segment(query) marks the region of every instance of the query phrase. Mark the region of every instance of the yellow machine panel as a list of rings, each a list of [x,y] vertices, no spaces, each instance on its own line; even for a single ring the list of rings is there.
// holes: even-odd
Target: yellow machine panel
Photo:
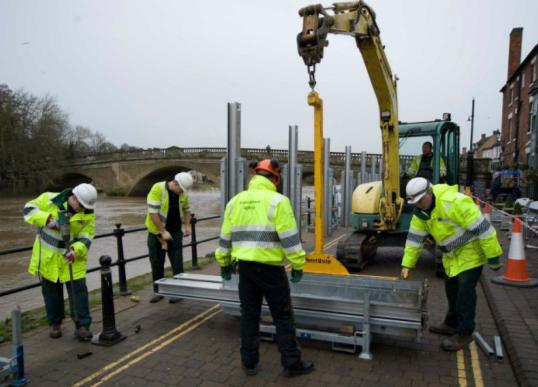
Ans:
[[[359,185],[354,191],[352,197],[352,213],[373,214],[379,214],[379,204],[381,199],[382,187],[382,183],[380,180],[375,182],[367,183]]]

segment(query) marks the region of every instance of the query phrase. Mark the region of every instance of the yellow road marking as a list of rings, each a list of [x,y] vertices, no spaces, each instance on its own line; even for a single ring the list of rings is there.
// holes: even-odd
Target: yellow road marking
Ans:
[[[190,324],[204,317],[219,308],[220,308],[220,304],[217,304],[203,312],[199,314],[193,318],[181,324],[175,328],[140,347],[124,356],[116,361],[111,363],[92,374],[73,385],[74,387],[78,387],[90,382],[91,381],[107,371],[115,367],[122,362],[130,358],[149,347],[170,336],[183,329]]]
[[[123,366],[101,379],[95,386],[102,384],[105,381],[146,357],[176,340],[185,334],[191,331],[218,313],[219,311],[214,312],[210,316],[203,318],[220,307],[221,305],[217,304],[188,321],[183,323],[170,331],[149,342],[124,356],[116,361],[109,364],[73,385],[75,387],[79,387],[90,382],[106,372],[151,346],[163,340],[179,331],[186,330],[164,342],[140,356],[132,360]],[[337,238],[326,244],[325,248],[331,247],[346,235],[344,234]],[[186,326],[203,317],[201,321],[185,329]]]
[[[92,387],[100,386],[102,384],[131,366],[137,363],[156,352],[167,346],[198,327],[215,316],[216,314],[220,313],[220,309],[210,314],[200,321],[188,327],[188,328],[167,340],[145,353],[133,359],[126,364],[105,376],[98,382],[92,385]]]
[[[457,366],[458,376],[459,386],[463,387],[467,387],[467,381],[465,367],[464,351],[462,350],[457,351]]]
[[[483,387],[484,385],[482,376],[481,371],[476,343],[474,341],[470,343],[471,360],[472,364],[473,374],[475,385],[477,387]]]

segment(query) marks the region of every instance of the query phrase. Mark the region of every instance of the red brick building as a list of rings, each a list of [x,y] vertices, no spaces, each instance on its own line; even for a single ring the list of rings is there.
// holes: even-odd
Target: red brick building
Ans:
[[[507,79],[506,83],[500,91],[503,95],[502,117],[501,128],[502,162],[505,167],[511,167],[516,164],[524,165],[528,164],[532,169],[538,162],[537,134],[538,126],[537,120],[538,100],[538,43],[521,62],[521,53],[523,28],[514,28],[510,34]]]

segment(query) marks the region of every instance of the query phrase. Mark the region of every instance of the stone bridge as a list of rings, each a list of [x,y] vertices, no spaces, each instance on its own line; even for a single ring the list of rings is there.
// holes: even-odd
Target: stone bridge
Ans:
[[[87,156],[81,159],[74,160],[66,165],[49,185],[49,189],[57,189],[67,186],[73,186],[81,182],[93,182],[99,189],[108,194],[135,196],[145,196],[153,183],[171,178],[176,173],[182,171],[196,171],[195,176],[198,181],[213,183],[220,186],[220,166],[221,160],[226,154],[226,148],[184,148],[172,147],[165,149],[154,149],[120,152]],[[313,151],[298,151],[298,162],[303,165],[303,179],[307,185],[313,183]],[[332,152],[330,164],[338,181],[344,167],[345,153],[341,152]],[[258,160],[269,157],[267,149],[242,148],[241,153],[246,160]],[[288,150],[270,150],[271,156],[282,162],[287,162]],[[369,172],[373,162],[379,170],[381,155],[368,154],[366,165]],[[352,167],[355,173],[360,170],[361,153],[352,153]],[[401,156],[404,163],[408,163],[411,157]]]

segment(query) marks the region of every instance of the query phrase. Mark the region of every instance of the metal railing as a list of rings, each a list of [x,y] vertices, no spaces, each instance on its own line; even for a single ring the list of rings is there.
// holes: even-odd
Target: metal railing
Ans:
[[[126,267],[127,263],[132,262],[149,257],[149,253],[125,259],[123,245],[123,237],[127,234],[148,230],[146,227],[140,227],[124,230],[119,222],[113,232],[96,235],[93,239],[98,239],[110,237],[115,237],[117,242],[117,260],[110,265],[113,266],[118,266],[119,286],[119,293],[122,295],[130,294],[127,284]],[[215,240],[219,238],[219,236],[212,237],[200,240],[197,239],[196,226],[198,222],[216,219],[220,218],[220,215],[210,216],[198,219],[192,213],[191,222],[191,242],[187,244],[183,244],[181,248],[191,247],[192,268],[198,268],[198,254],[197,245]],[[0,291],[0,297],[39,287],[41,283],[36,281],[35,283],[24,285],[9,289]],[[24,246],[8,249],[0,250],[0,256],[12,254],[20,252],[31,251],[34,246]],[[87,270],[86,273],[91,273],[100,270],[100,265]]]

